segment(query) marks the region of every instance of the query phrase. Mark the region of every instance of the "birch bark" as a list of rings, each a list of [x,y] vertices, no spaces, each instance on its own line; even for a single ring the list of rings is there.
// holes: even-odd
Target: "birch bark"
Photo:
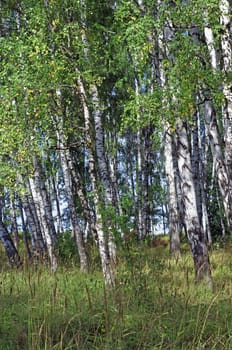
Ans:
[[[20,257],[12,239],[11,238],[10,234],[9,234],[5,225],[2,218],[2,211],[4,204],[3,197],[1,197],[0,200],[0,238],[2,243],[4,247],[9,260],[10,265],[13,267],[18,267],[22,264],[21,263]]]
[[[222,54],[223,67],[223,71],[225,75],[223,87],[223,91],[225,99],[225,104],[223,108],[223,121],[224,125],[225,145],[225,162],[228,174],[230,195],[232,195],[232,83],[230,75],[232,74],[232,23],[231,16],[232,14],[231,9],[231,5],[228,0],[219,0],[219,6],[221,13],[220,21],[222,26],[221,46]],[[230,232],[232,235],[232,225],[230,226]],[[231,206],[230,210],[232,210],[232,202],[230,201]],[[231,220],[230,224],[232,224],[232,220]]]
[[[112,262],[116,264],[117,260],[117,256],[116,245],[112,233],[111,217],[108,216],[112,214],[112,208],[114,211],[113,202],[113,191],[110,177],[109,170],[106,159],[104,143],[104,132],[102,124],[102,116],[100,110],[100,104],[99,100],[97,87],[93,86],[91,93],[92,97],[92,100],[94,108],[94,115],[95,137],[95,144],[97,160],[99,175],[102,185],[103,194],[105,203],[106,219],[105,224],[107,228],[107,237],[109,253]]]
[[[36,213],[39,219],[40,225],[42,229],[43,238],[47,249],[51,267],[51,272],[55,272],[57,268],[57,260],[54,251],[54,243],[56,238],[54,225],[53,220],[51,216],[51,207],[46,191],[45,183],[43,183],[43,178],[42,174],[38,160],[34,158],[34,176],[31,178],[29,178],[29,181],[33,198],[34,204],[35,202]]]
[[[45,243],[43,239],[43,234],[42,236],[41,228],[38,217],[34,201],[33,200],[30,186],[28,181],[26,186],[28,191],[31,194],[24,194],[22,197],[22,203],[23,209],[25,213],[26,219],[26,223],[28,227],[30,234],[31,244],[33,251],[33,256],[35,259],[42,258],[46,249]]]
[[[224,209],[228,227],[231,235],[232,233],[232,191],[230,173],[230,168],[225,164],[228,163],[228,152],[231,152],[229,142],[225,148],[225,156],[224,158],[222,147],[222,143],[218,128],[218,124],[216,116],[216,112],[210,100],[206,100],[204,106],[205,124],[207,131],[208,136],[209,136],[211,152],[213,156],[213,161],[215,165],[215,169],[218,181],[219,187],[223,202]],[[206,25],[204,29],[204,33],[210,57],[211,65],[213,70],[216,70],[218,66],[218,61],[215,46],[213,33],[211,27],[207,23],[207,15],[206,18]],[[225,139],[229,141],[231,129],[226,127]],[[229,125],[226,121],[229,117],[228,110],[224,116],[225,124]],[[226,34],[224,40],[224,42],[222,38],[222,47],[225,40],[226,43]],[[226,92],[227,88],[224,86],[224,95]],[[225,66],[227,67],[227,63]],[[232,162],[231,165],[232,168]]]
[[[178,164],[180,179],[180,185],[182,194],[183,210],[185,225],[194,263],[195,273],[195,277],[197,281],[204,281],[211,289],[212,285],[212,282],[208,251],[203,231],[200,225],[197,208],[197,203],[193,177],[191,160],[187,134],[186,125],[179,117],[175,123],[176,127],[177,153]],[[172,24],[168,18],[167,21],[167,26],[165,29],[165,39],[162,32],[159,36],[158,41],[160,56],[159,60],[162,62],[164,55],[170,59],[172,59],[169,49],[169,42],[171,42],[173,38],[173,31]],[[169,77],[165,77],[162,68],[161,70],[160,79],[163,90],[165,89],[166,81]],[[158,1],[159,8],[163,5],[162,1]],[[175,99],[175,95],[171,98]],[[165,46],[164,43],[164,38],[165,40]]]
[[[105,249],[107,249],[111,262],[116,264],[117,256],[116,243],[115,243],[112,231],[112,226],[110,222],[111,219],[107,217],[113,209],[113,193],[110,175],[109,174],[109,165],[107,164],[104,143],[104,132],[102,124],[102,117],[100,100],[96,83],[91,83],[90,96],[93,108],[93,118],[95,134],[91,141],[93,143],[94,141],[94,147],[96,154],[95,174],[100,182],[102,186],[101,187],[104,208],[106,216],[106,220],[104,220],[101,214],[102,229],[104,225],[105,245]],[[86,12],[86,1],[82,0],[81,5],[82,9],[81,13],[82,27],[82,33],[83,55],[87,62],[90,62],[89,48],[89,44],[86,32],[87,31]],[[85,108],[82,100],[83,111],[87,111],[88,107],[85,91],[81,96],[85,96],[85,103],[86,107]],[[84,90],[84,84],[79,77],[79,88]],[[103,208],[100,208],[100,202],[98,202],[98,209],[99,215]],[[95,188],[98,192],[98,199],[100,199],[99,186]],[[86,128],[86,132],[90,128],[91,122],[89,118],[89,126]],[[91,150],[89,156],[94,159],[94,153],[90,156]],[[85,123],[88,118],[85,118]],[[94,174],[91,170],[90,173]],[[90,115],[89,111],[88,109],[89,117]],[[96,200],[94,204],[97,204]]]
[[[193,257],[195,270],[195,276],[197,281],[204,281],[212,288],[212,280],[207,245],[205,239],[199,220],[197,208],[197,204],[191,163],[190,153],[186,128],[186,124],[180,120],[178,120],[176,132],[177,136],[178,163],[181,179],[181,188],[183,197],[184,211],[184,215],[187,233]]]
[[[199,149],[199,142],[198,135],[199,137],[198,122],[198,112],[195,112],[192,118],[193,125],[194,123],[193,128],[191,132],[191,160],[193,175],[194,184],[196,196],[198,215],[200,222],[201,225],[202,223],[202,203],[201,190],[201,186],[202,178],[200,172],[200,167],[201,159]]]
[[[171,133],[169,129],[166,129],[165,136],[164,144],[165,166],[165,170],[167,179],[168,189],[168,223],[170,239],[170,252],[177,260],[180,256],[180,237],[179,233],[180,231],[178,207],[176,190],[175,181],[175,173],[173,161],[173,150],[172,143],[173,145]]]
[[[174,257],[179,258],[180,256],[180,218],[178,210],[178,201],[176,187],[176,180],[175,175],[174,160],[173,156],[174,152],[173,147],[173,142],[171,132],[171,127],[168,122],[164,122],[164,145],[165,167],[166,176],[167,180],[168,194],[168,223],[170,239],[170,252]],[[164,38],[164,34],[161,30],[158,36],[158,58],[157,60],[159,63],[158,82],[165,91],[166,79],[163,66],[163,59],[169,55],[168,48],[166,44],[165,46],[164,39],[170,39],[168,38]],[[159,6],[161,6],[161,1],[159,1]],[[168,32],[168,36],[170,36],[170,32]],[[165,101],[162,103],[165,104]]]
[[[27,235],[27,229],[26,225],[24,212],[23,207],[22,201],[20,197],[18,195],[17,197],[19,204],[19,211],[22,224],[22,231],[23,239],[24,243],[27,254],[27,256],[30,262],[32,259],[32,255],[30,245],[30,241],[28,236]]]
[[[65,187],[66,197],[70,213],[71,223],[71,228],[73,233],[75,237],[80,259],[80,267],[82,271],[87,272],[88,270],[88,261],[86,252],[84,242],[83,234],[78,221],[75,205],[72,188],[72,179],[70,170],[69,165],[71,158],[70,152],[65,140],[65,136],[62,125],[63,123],[61,119],[57,115],[56,122],[56,126],[58,147],[60,155],[62,171],[63,171],[63,175]],[[60,98],[60,96],[57,97]]]
[[[96,228],[98,236],[98,244],[102,267],[103,273],[105,280],[106,284],[111,287],[115,285],[115,280],[114,271],[112,266],[110,257],[108,253],[107,240],[107,236],[103,226],[103,221],[101,213],[101,198],[99,197],[98,184],[98,180],[94,150],[95,148],[94,139],[91,131],[92,129],[91,124],[91,117],[89,109],[87,103],[87,99],[84,84],[78,71],[78,85],[80,98],[82,106],[85,123],[85,128],[86,146],[88,147],[88,151],[89,169],[91,181],[93,196],[93,200],[95,208],[96,218]]]
[[[207,130],[210,142],[210,146],[213,157],[213,161],[215,165],[215,171],[217,176],[220,192],[222,197],[225,214],[227,220],[227,224],[231,234],[232,232],[232,214],[231,199],[231,195],[228,175],[224,160],[221,143],[216,116],[215,110],[212,106],[211,101],[205,101],[204,107],[205,123]]]
[[[15,200],[14,198],[10,198],[10,202],[11,216],[11,234],[13,237],[13,241],[16,248],[17,249],[18,249],[19,243],[19,235],[17,221],[17,217],[15,204],[14,200]]]
[[[137,223],[138,239],[141,240],[145,237],[146,232],[145,231],[145,225],[144,204],[144,199],[143,195],[144,191],[143,174],[143,153],[142,134],[142,130],[140,126],[139,126],[141,118],[140,114],[140,110],[137,114],[138,128],[136,137],[137,149],[137,165],[136,170],[137,184],[136,189],[137,187]],[[139,91],[139,85],[140,87],[139,78],[135,76],[135,94],[138,101]],[[138,105],[138,109],[139,109],[139,105]],[[138,102],[136,103],[139,104]]]

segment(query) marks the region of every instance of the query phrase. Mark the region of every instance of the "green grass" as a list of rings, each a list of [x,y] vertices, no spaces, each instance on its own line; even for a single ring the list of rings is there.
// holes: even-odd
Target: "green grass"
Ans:
[[[194,280],[192,258],[187,251],[178,263],[169,259],[168,248],[161,247],[149,248],[144,246],[134,247],[122,255],[118,268],[116,289],[112,291],[106,290],[99,267],[97,272],[93,272],[89,275],[83,274],[73,265],[62,267],[52,276],[44,266],[26,267],[17,271],[6,268],[2,256],[0,261],[4,267],[0,275],[0,350],[37,350],[41,349],[54,350],[96,350],[149,350],[168,349],[173,350],[232,349],[232,244],[223,248],[219,247],[211,252],[211,260],[214,283],[214,290],[210,291],[203,286],[195,285]]]

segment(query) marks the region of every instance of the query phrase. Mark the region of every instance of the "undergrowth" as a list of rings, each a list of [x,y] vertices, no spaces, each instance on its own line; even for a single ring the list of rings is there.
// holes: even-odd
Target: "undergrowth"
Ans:
[[[143,245],[129,247],[120,254],[116,286],[114,290],[106,290],[99,266],[91,269],[96,271],[87,275],[80,272],[74,264],[63,264],[53,276],[44,266],[25,266],[20,270],[11,270],[4,267],[0,275],[0,349],[7,350],[111,350],[153,350],[168,349],[173,350],[232,349],[232,261],[231,257],[232,245],[211,250],[211,262],[214,281],[214,290],[210,291],[203,286],[194,283],[192,258],[188,252],[183,253],[182,259],[177,262],[170,259],[167,246],[162,245],[154,248]]]

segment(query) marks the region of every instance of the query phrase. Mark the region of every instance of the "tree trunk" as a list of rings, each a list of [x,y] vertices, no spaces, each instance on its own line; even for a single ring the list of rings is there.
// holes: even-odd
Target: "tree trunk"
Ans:
[[[15,244],[16,249],[18,249],[19,243],[19,234],[18,230],[17,217],[15,205],[15,198],[10,198],[10,202],[11,216],[11,234],[13,238],[14,246]]]
[[[165,134],[164,146],[165,164],[165,168],[167,180],[168,192],[168,224],[170,239],[170,252],[172,256],[178,259],[180,256],[180,231],[179,218],[177,198],[175,182],[175,173],[173,161],[173,146],[172,148],[173,143],[170,129],[167,128]]]
[[[39,258],[41,260],[46,250],[46,248],[41,229],[35,205],[31,193],[31,197],[30,195],[23,195],[22,198],[22,203],[23,209],[25,213],[26,218],[26,222],[29,230],[31,242],[31,244],[33,252],[33,258],[37,260]],[[28,191],[32,192],[28,181],[27,187]]]
[[[138,110],[136,118],[137,118],[138,125],[138,129],[136,135],[137,157],[136,176],[137,184],[136,188],[137,196],[137,224],[138,238],[139,240],[143,240],[145,236],[146,233],[145,228],[146,217],[146,213],[144,209],[144,184],[143,173],[144,157],[142,129],[139,124],[141,119],[140,113],[139,100],[138,101],[139,95],[140,83],[138,77],[135,77],[135,94],[137,101],[136,100],[138,107],[137,105]],[[135,65],[136,67],[136,62]]]
[[[206,141],[206,135],[202,136],[201,131],[200,114],[198,111],[198,136],[199,148],[200,160],[199,164],[200,184],[201,199],[202,207],[202,228],[209,245],[212,244],[212,239],[208,213],[207,204],[207,186],[206,177],[207,161],[208,149],[208,145]],[[206,133],[206,129],[204,133],[205,135]]]
[[[107,157],[108,155],[110,181],[112,188],[112,196],[113,206],[116,210],[116,214],[121,218],[123,214],[120,202],[119,190],[118,185],[118,139],[117,124],[115,118],[110,115],[108,117],[108,123],[112,123],[112,128],[109,132],[108,138],[109,140],[109,147]],[[120,229],[119,225],[117,229]]]
[[[173,139],[171,133],[171,128],[169,124],[164,122],[164,145],[165,167],[166,175],[167,179],[168,193],[168,224],[170,239],[170,252],[174,257],[179,258],[180,256],[180,217],[178,205],[178,201],[176,185],[176,178],[175,163],[173,145],[174,147]],[[166,78],[164,73],[163,62],[165,51],[168,56],[168,48],[164,44],[164,35],[161,31],[158,36],[158,59],[159,63],[158,81],[161,87],[165,90]],[[162,102],[165,104],[165,101]]]
[[[210,142],[210,146],[213,158],[213,161],[215,165],[215,170],[218,181],[220,191],[222,198],[225,214],[227,220],[227,224],[231,234],[232,234],[232,213],[231,200],[232,200],[229,183],[229,180],[226,167],[224,161],[222,150],[221,142],[218,128],[216,116],[214,108],[212,106],[211,101],[206,100],[204,106],[205,123]]]
[[[97,169],[94,151],[95,146],[94,139],[93,135],[91,131],[92,129],[90,112],[87,103],[87,97],[85,91],[84,85],[82,81],[80,74],[78,77],[78,83],[80,98],[82,106],[85,123],[85,131],[86,143],[88,150],[89,169],[92,188],[94,207],[95,205],[96,221],[96,230],[97,228],[99,250],[101,261],[103,273],[105,280],[106,284],[111,287],[114,286],[115,282],[114,270],[113,269],[108,252],[107,241],[107,234],[104,229],[103,224],[104,224],[101,213],[101,200],[99,196],[98,187],[98,182]]]
[[[71,224],[72,231],[75,237],[80,259],[80,266],[81,270],[87,272],[88,270],[88,261],[84,243],[83,233],[82,232],[78,220],[75,205],[72,188],[72,179],[70,171],[69,165],[71,158],[70,152],[67,145],[66,145],[64,132],[62,129],[62,125],[63,123],[58,116],[56,120],[57,124],[56,126],[57,134],[57,139],[61,162],[61,166],[62,168],[65,187],[65,190],[68,207],[70,212]]]
[[[45,182],[44,184],[42,172],[38,160],[34,158],[34,176],[31,178],[29,178],[30,185],[34,203],[35,203],[36,213],[39,219],[40,225],[42,227],[42,231],[45,244],[47,249],[51,267],[51,272],[55,272],[57,268],[57,260],[54,251],[54,244],[56,236],[55,235],[55,230],[53,220],[51,216],[51,208],[46,191]]]
[[[94,108],[94,115],[95,137],[95,146],[96,150],[97,162],[99,173],[99,177],[102,184],[102,190],[104,198],[104,202],[106,217],[106,222],[104,222],[107,232],[107,237],[109,253],[111,261],[116,265],[117,259],[116,243],[115,243],[112,231],[113,231],[111,220],[112,218],[112,211],[115,211],[113,204],[112,186],[105,154],[104,139],[104,132],[102,124],[102,116],[100,110],[100,104],[99,100],[97,87],[94,85],[92,88],[91,95]]]
[[[223,155],[222,144],[218,128],[218,124],[215,110],[212,105],[212,101],[206,100],[205,105],[205,120],[207,131],[210,141],[211,151],[213,156],[213,160],[215,164],[216,173],[223,202],[228,227],[231,235],[232,235],[232,173],[232,127],[231,129],[232,121],[232,93],[229,91],[231,87],[224,83],[223,90],[226,101],[226,105],[223,110],[223,117],[225,128],[225,158]],[[221,23],[224,28],[224,30],[221,41],[224,67],[224,72],[227,73],[231,68],[232,59],[231,58],[232,53],[230,43],[230,34],[228,31],[228,25],[230,22],[228,15],[229,9],[227,0],[221,0],[219,4],[222,13],[221,18]],[[207,21],[207,15],[206,17],[206,24],[204,31],[206,41],[210,57],[211,65],[214,71],[217,69],[218,65],[217,55],[215,47],[213,32]]]
[[[60,151],[61,163],[62,167],[65,186],[65,189],[67,201],[70,213],[72,230],[74,234],[75,237],[78,250],[80,259],[80,266],[81,270],[87,272],[88,270],[88,260],[84,243],[84,240],[83,233],[78,222],[78,221],[74,200],[72,190],[72,183],[70,171],[68,165],[68,160],[66,159],[70,158],[69,150],[67,148],[66,150],[62,150]],[[61,143],[61,147],[63,147],[62,145]]]
[[[195,272],[196,281],[203,281],[211,287],[212,287],[212,282],[208,250],[204,234],[200,225],[198,215],[196,198],[191,162],[188,140],[186,127],[186,123],[179,120],[178,121],[176,130],[177,136],[178,164],[180,173],[182,196],[183,194],[184,216],[187,233],[194,262]]]
[[[32,260],[32,255],[29,242],[29,238],[27,236],[27,230],[25,220],[24,214],[22,201],[21,198],[17,196],[18,197],[19,207],[19,211],[21,219],[22,225],[22,232],[24,245],[26,250],[28,259],[31,260]]]
[[[64,229],[62,221],[61,208],[61,206],[59,198],[59,179],[58,170],[57,173],[55,175],[51,174],[50,179],[49,179],[51,183],[51,191],[53,192],[56,210],[56,221],[57,233],[64,233]]]
[[[201,226],[202,224],[202,202],[201,191],[202,175],[200,172],[200,166],[201,160],[199,148],[199,142],[198,135],[199,137],[198,122],[198,112],[197,112],[193,115],[192,120],[193,124],[193,128],[191,132],[191,159],[192,169],[193,175],[194,185],[196,196],[198,215],[200,222]]]
[[[219,5],[221,12],[221,16],[220,20],[222,27],[221,45],[222,53],[223,71],[225,75],[223,87],[223,91],[225,99],[225,104],[223,108],[223,122],[224,126],[225,146],[225,163],[228,175],[230,195],[232,198],[232,84],[230,76],[232,72],[232,45],[231,32],[232,28],[231,11],[231,5],[228,0],[220,0]],[[232,236],[232,220],[230,223],[230,232]],[[230,200],[230,210],[232,210],[232,203]]]
[[[3,199],[3,197],[1,197],[0,200],[0,238],[2,243],[4,247],[9,260],[10,265],[13,267],[18,267],[22,264],[21,263],[20,257],[12,239],[9,233],[8,232],[6,227],[2,219]]]

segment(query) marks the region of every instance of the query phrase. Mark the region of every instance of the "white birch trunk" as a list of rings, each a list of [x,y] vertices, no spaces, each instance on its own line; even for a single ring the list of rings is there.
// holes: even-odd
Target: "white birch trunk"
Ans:
[[[118,148],[117,133],[115,120],[113,120],[113,129],[110,133],[109,138],[110,138],[110,142],[108,142],[112,145],[113,151],[112,149],[109,153],[109,169],[113,193],[112,194],[113,205],[116,209],[118,216],[122,216],[123,214],[122,209],[120,204],[120,200],[118,184],[117,178],[118,166],[117,150]]]
[[[202,174],[200,174],[200,166],[201,160],[199,151],[198,128],[198,112],[193,115],[193,120],[194,124],[193,129],[191,133],[191,160],[193,175],[194,184],[196,196],[198,215],[200,222],[201,225],[202,223],[202,205],[201,198],[202,200],[201,194],[201,190]]]
[[[205,124],[207,129],[207,133],[209,137],[211,150],[212,154],[219,186],[228,227],[231,235],[232,233],[232,189],[231,184],[230,169],[232,166],[232,161],[230,165],[229,159],[231,156],[232,149],[230,144],[231,132],[231,128],[226,128],[225,133],[225,138],[229,143],[225,143],[225,158],[223,154],[221,138],[219,132],[216,114],[211,102],[206,100],[204,108],[205,114]],[[218,66],[217,56],[214,42],[214,38],[212,30],[208,24],[204,29],[205,38],[210,56],[211,65],[213,70],[216,70]],[[227,30],[226,28],[222,40],[222,46],[223,56],[227,53],[231,54],[232,53],[225,48],[228,46],[227,35],[228,35]],[[225,25],[228,21],[225,15],[224,4],[228,1],[221,0],[220,7],[222,12],[221,23]],[[224,109],[224,121],[225,125],[228,125],[229,110]],[[227,70],[228,66],[228,58],[224,57],[224,69]],[[224,86],[223,90],[225,95],[227,87]]]
[[[22,264],[21,263],[20,257],[12,239],[11,238],[10,234],[9,234],[5,225],[4,224],[2,217],[2,210],[4,205],[4,201],[2,196],[0,199],[0,239],[5,249],[6,253],[8,257],[9,262],[12,267],[18,267]]]
[[[222,26],[221,46],[222,52],[223,70],[225,77],[223,87],[223,91],[225,99],[225,104],[223,108],[224,138],[225,136],[225,162],[228,174],[229,179],[230,193],[232,196],[232,84],[231,79],[228,75],[232,73],[232,22],[231,18],[232,14],[231,9],[231,5],[228,0],[220,0],[219,5],[221,13],[220,21]],[[230,227],[230,232],[232,235],[232,227]]]
[[[19,212],[21,220],[22,226],[22,234],[25,247],[29,261],[32,261],[32,255],[30,246],[29,242],[30,242],[29,238],[27,236],[27,226],[25,220],[25,216],[23,208],[23,204],[21,199],[17,194],[17,197],[19,205]]]
[[[39,167],[38,161],[36,159],[34,162],[34,178],[29,178],[30,188],[31,186],[31,191],[35,205],[37,215],[39,219],[40,224],[42,228],[43,238],[46,245],[51,267],[51,272],[55,272],[57,268],[57,260],[54,251],[54,228],[52,223],[48,221],[50,209],[48,209],[50,204],[44,201],[45,195],[42,194],[45,190],[44,184],[40,183],[42,182],[41,173]]]
[[[165,136],[164,144],[165,166],[165,170],[167,179],[168,191],[168,223],[170,239],[170,252],[177,260],[180,256],[180,239],[179,230],[180,232],[178,207],[176,190],[175,181],[175,173],[173,161],[173,155],[172,138],[170,130],[166,129]]]
[[[74,190],[75,190],[78,197],[79,197],[83,212],[83,215],[85,219],[88,224],[95,242],[98,246],[98,240],[97,233],[94,220],[88,201],[84,192],[83,186],[81,182],[81,176],[78,170],[74,165],[71,156],[67,158],[68,163],[68,167],[72,177],[73,182],[75,186]]]
[[[78,250],[80,261],[80,267],[82,271],[87,272],[88,270],[88,261],[86,252],[84,242],[83,234],[78,221],[73,194],[72,187],[72,179],[70,170],[69,165],[71,161],[71,157],[70,152],[66,144],[65,140],[65,136],[62,127],[63,122],[58,116],[56,119],[56,126],[58,147],[60,155],[62,171],[63,171],[63,175],[65,187],[66,198],[70,213],[71,224],[71,228],[75,238]]]
[[[53,193],[56,209],[56,219],[57,229],[57,233],[63,233],[64,231],[64,229],[62,221],[61,210],[61,206],[59,198],[59,179],[58,170],[57,173],[55,175],[51,174],[50,178],[51,186],[51,190]]]
[[[212,106],[211,101],[205,101],[204,107],[205,123],[210,142],[210,146],[213,157],[213,160],[218,181],[220,191],[222,198],[225,214],[227,220],[227,224],[231,234],[232,232],[232,220],[231,195],[228,175],[224,160],[224,155],[223,157],[221,142],[216,118],[215,111]]]
[[[13,198],[10,198],[10,202],[11,218],[11,234],[13,237],[13,241],[16,248],[17,249],[18,249],[19,241],[19,235],[17,222],[17,218],[15,205],[14,200]]]
[[[39,259],[37,258],[42,258],[46,249],[46,246],[43,238],[42,229],[40,225],[36,209],[35,204],[33,200],[30,186],[28,181],[26,186],[28,191],[30,192],[30,195],[24,195],[22,198],[22,202],[24,213],[25,211],[26,220],[30,234],[31,243],[33,250],[34,258]]]
[[[99,174],[102,185],[105,202],[106,217],[110,215],[110,213],[106,213],[108,209],[114,209],[113,206],[112,185],[111,182],[105,154],[104,139],[104,132],[102,124],[102,116],[100,110],[100,106],[97,88],[96,86],[93,86],[91,93],[94,110],[95,137],[95,144]],[[109,253],[111,260],[116,264],[117,260],[117,256],[116,245],[112,233],[112,227],[110,222],[111,218],[109,216],[106,223],[108,233],[107,237]]]
[[[195,270],[195,276],[197,281],[203,281],[211,287],[212,287],[212,280],[207,245],[205,239],[199,220],[197,208],[197,204],[192,171],[190,153],[187,134],[186,125],[180,119],[177,124],[177,130],[176,128],[177,138],[178,163],[181,179],[181,188],[183,197],[184,211],[184,216],[187,233],[193,257]]]
[[[97,163],[95,168],[95,176],[98,175],[101,182],[105,201],[106,211],[108,208],[112,209],[113,200],[112,199],[112,186],[110,182],[110,177],[108,168],[105,156],[104,143],[104,131],[103,131],[100,108],[101,107],[99,101],[98,90],[96,84],[92,84],[91,95],[91,99],[93,106],[94,127],[95,131],[95,143],[94,147],[96,151]],[[116,263],[117,256],[116,245],[113,238],[112,233],[112,228],[108,220],[108,223],[104,223],[101,218],[102,223],[101,224],[103,230],[103,225],[108,226],[104,233],[105,237],[105,249],[107,250],[111,260],[114,263]],[[86,19],[86,4],[85,0],[82,0],[81,3],[82,10],[81,14],[82,26],[82,37],[83,51],[86,61],[89,61],[89,46],[88,39],[86,33],[87,26]],[[87,104],[86,96],[84,87],[83,82],[79,78],[79,87],[83,90],[84,94],[82,92],[81,96],[85,98],[82,99],[84,112],[88,111],[86,115],[90,116]],[[89,157],[93,160],[89,162],[94,161],[94,154],[92,146],[89,150]],[[87,124],[90,124],[86,128],[86,137],[88,130],[90,131],[91,127],[90,117]],[[98,192],[98,209],[96,208],[96,212],[98,211],[100,216],[100,204],[99,200],[100,198]],[[89,132],[89,139],[91,139],[91,143],[94,141]],[[98,186],[94,186],[96,191],[100,191],[99,190]],[[95,181],[92,175],[92,179],[95,183]],[[90,169],[90,173],[94,174]],[[85,123],[88,119],[85,118]],[[96,200],[95,205],[97,204]]]
[[[202,212],[202,228],[206,238],[207,236],[207,240],[210,246],[211,243],[212,245],[212,239],[210,226],[208,212],[207,207],[206,186],[206,177],[207,161],[208,145],[206,145],[206,141],[204,136],[203,141],[202,140],[200,121],[200,115],[198,112],[198,141],[199,145],[198,145],[200,157],[199,169],[200,179],[200,190],[201,194]],[[206,146],[203,151],[203,145],[205,144]]]
[[[98,181],[94,151],[95,146],[93,136],[91,132],[91,119],[89,109],[86,101],[87,101],[84,85],[79,74],[78,79],[78,83],[80,98],[82,106],[85,123],[85,128],[86,144],[88,151],[89,169],[92,187],[94,206],[95,206],[96,220],[96,226],[98,237],[98,245],[100,257],[101,259],[102,269],[106,284],[111,287],[114,286],[115,282],[114,270],[113,270],[108,252],[106,232],[104,230],[103,226],[103,222],[101,212],[101,202],[99,197],[98,188]]]
[[[166,122],[164,125],[164,144],[165,166],[166,176],[167,180],[168,192],[168,224],[170,239],[170,252],[174,257],[179,258],[180,256],[180,218],[178,210],[178,200],[176,188],[175,169],[174,165],[173,150],[173,143],[172,136],[170,132],[170,125]],[[168,48],[164,44],[164,36],[163,32],[160,32],[158,38],[158,43],[159,53],[158,51],[160,65],[159,70],[159,83],[162,88],[165,89],[166,79],[162,62],[165,54],[168,55]],[[159,6],[161,3],[159,0]],[[165,104],[165,101],[162,102]]]
[[[138,125],[137,136],[136,134],[137,146],[137,167],[136,171],[137,183],[136,189],[137,187],[137,221],[138,239],[141,240],[144,238],[145,234],[145,228],[144,207],[144,203],[143,192],[144,188],[143,181],[143,154],[142,135],[142,131],[140,126]],[[139,80],[136,76],[135,81],[135,93],[137,100],[138,100],[139,94]],[[138,124],[139,124],[141,118],[140,113],[138,110],[136,118],[137,117]]]
[[[143,195],[144,201],[143,210],[143,214],[144,220],[143,218],[144,226],[144,233],[146,234],[150,234],[152,233],[151,228],[151,223],[153,219],[153,213],[152,215],[153,207],[153,201],[150,196],[150,190],[153,179],[152,171],[153,167],[153,166],[152,162],[155,156],[154,152],[152,151],[152,147],[153,143],[152,136],[154,131],[152,125],[148,125],[144,130],[145,135],[144,136],[144,171],[143,169],[144,179],[143,181],[144,185]]]
[[[72,190],[72,185],[70,171],[68,166],[68,162],[67,158],[70,157],[68,148],[64,151],[62,150],[60,151],[61,163],[62,167],[65,186],[66,197],[70,212],[72,230],[74,234],[76,241],[80,259],[80,266],[81,270],[87,272],[88,270],[88,261],[84,243],[84,239],[82,231],[78,222],[73,195]]]

